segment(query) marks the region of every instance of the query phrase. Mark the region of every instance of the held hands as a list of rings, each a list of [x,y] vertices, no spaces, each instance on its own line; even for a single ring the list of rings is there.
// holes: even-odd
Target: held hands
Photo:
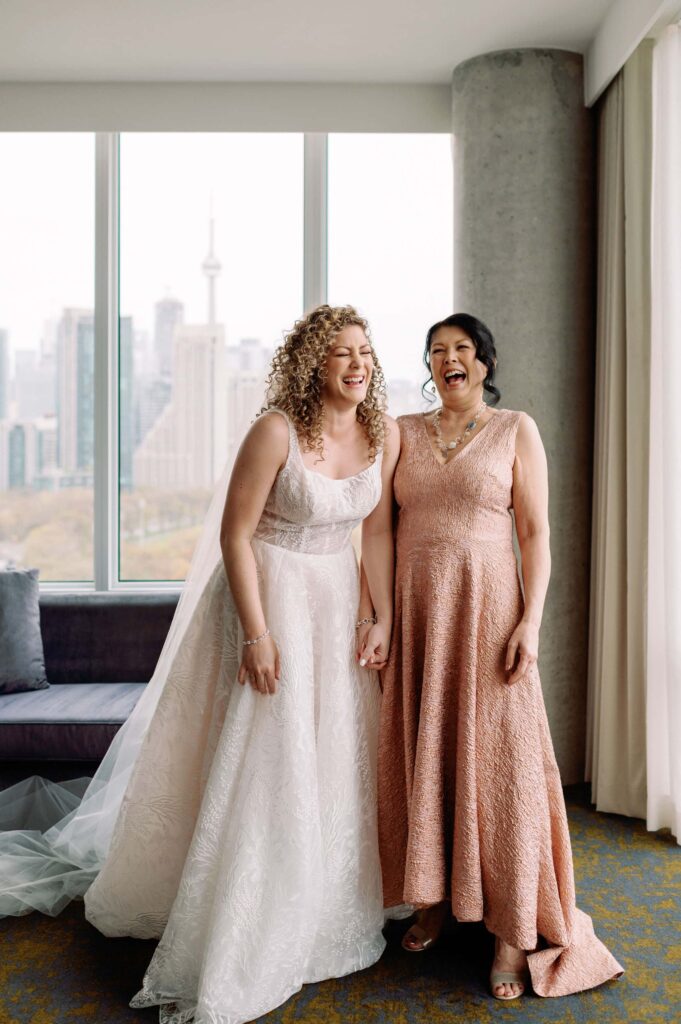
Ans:
[[[357,644],[356,659],[360,664],[360,666],[368,669],[379,670],[383,669],[387,663],[390,644],[390,627],[380,621],[374,624],[368,623],[360,627],[357,632]]]
[[[508,644],[506,655],[505,668],[510,675],[507,680],[507,684],[513,684],[519,680],[537,660],[538,654],[538,647],[539,631],[536,625],[523,619],[518,625],[512,635]]]
[[[263,694],[275,694],[277,690],[277,683],[280,677],[280,659],[278,649],[272,637],[268,635],[258,643],[243,647],[242,659],[237,676],[238,682],[242,685],[248,683],[257,691]]]

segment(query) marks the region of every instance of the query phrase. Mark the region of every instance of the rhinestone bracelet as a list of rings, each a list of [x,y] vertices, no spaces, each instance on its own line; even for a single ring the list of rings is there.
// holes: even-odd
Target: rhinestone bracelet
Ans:
[[[270,636],[270,631],[268,627],[264,632],[255,638],[251,640],[246,640],[242,641],[242,646],[250,646],[256,644],[266,637]]]
[[[371,616],[363,618],[356,622],[355,627],[356,630],[362,626],[366,624],[376,624],[377,621],[375,616]]]

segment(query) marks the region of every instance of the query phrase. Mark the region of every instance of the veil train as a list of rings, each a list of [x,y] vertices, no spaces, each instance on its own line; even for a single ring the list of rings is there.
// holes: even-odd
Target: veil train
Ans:
[[[177,653],[202,593],[221,555],[219,539],[221,518],[234,459],[226,467],[214,493],[170,629],[153,675],[131,715],[116,735],[92,779],[85,778],[58,783],[34,776],[0,792],[0,916],[19,916],[35,910],[55,917],[71,900],[83,896],[96,877],[107,856],[114,826],[133,767]]]

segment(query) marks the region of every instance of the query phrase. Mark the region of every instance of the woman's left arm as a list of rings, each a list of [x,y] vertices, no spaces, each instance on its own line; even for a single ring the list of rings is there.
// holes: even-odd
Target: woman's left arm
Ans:
[[[382,492],[378,504],[362,524],[362,566],[363,582],[360,606],[360,618],[364,617],[369,599],[375,611],[376,625],[358,635],[358,657],[360,664],[375,668],[382,668],[387,660],[392,629],[394,565],[393,518],[393,478],[400,451],[400,434],[396,421],[386,415],[385,419],[386,437],[382,463]]]
[[[517,535],[520,549],[524,597],[524,613],[508,644],[505,668],[510,673],[507,683],[512,684],[522,677],[537,659],[539,632],[550,575],[551,563],[549,540],[548,499],[548,477],[546,456],[536,423],[531,417],[522,413],[516,436],[516,455],[513,471],[513,489],[512,498]]]

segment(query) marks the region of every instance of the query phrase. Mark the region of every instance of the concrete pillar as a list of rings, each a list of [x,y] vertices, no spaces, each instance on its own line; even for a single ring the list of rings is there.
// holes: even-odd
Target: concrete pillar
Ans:
[[[501,407],[526,411],[538,422],[549,461],[552,577],[540,639],[540,669],[551,729],[564,784],[583,780],[588,627],[595,320],[594,316],[595,166],[592,114],[583,107],[583,68],[581,55],[557,50],[511,50],[484,55],[457,66],[453,76],[455,310],[474,313],[489,325],[496,339],[499,359],[497,383],[502,393]]]

